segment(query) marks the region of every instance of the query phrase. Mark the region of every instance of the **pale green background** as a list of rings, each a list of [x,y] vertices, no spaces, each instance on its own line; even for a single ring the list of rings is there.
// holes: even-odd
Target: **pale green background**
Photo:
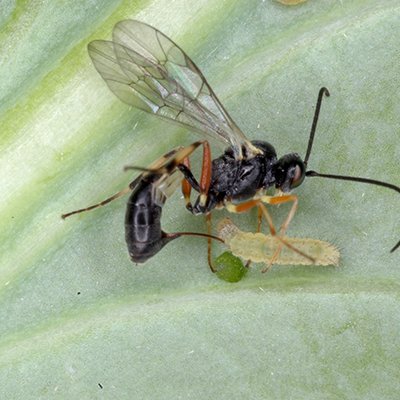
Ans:
[[[341,248],[341,268],[277,267],[264,276],[256,265],[242,282],[233,285],[222,281],[208,271],[204,241],[188,237],[172,243],[144,266],[134,266],[127,256],[123,227],[125,200],[119,200],[100,210],[62,221],[60,214],[101,200],[128,184],[133,175],[121,172],[125,164],[145,165],[177,144],[188,144],[198,137],[129,108],[111,94],[91,64],[85,48],[90,40],[110,37],[112,27],[119,19],[136,18],[153,24],[180,44],[203,70],[213,88],[249,138],[271,140],[280,155],[294,150],[304,155],[318,89],[326,85],[333,95],[324,102],[310,168],[323,172],[361,175],[399,184],[400,62],[400,6],[398,0],[312,1],[291,8],[269,1],[154,0],[150,1],[2,1],[0,9],[0,191],[1,195],[0,280],[0,399],[398,399],[400,387],[399,253],[388,254],[399,238],[398,193],[382,188],[310,178],[297,190],[301,204],[288,233],[327,240]],[[167,230],[204,230],[203,218],[190,216],[178,194],[167,204],[163,221]],[[243,229],[255,229],[254,213],[235,218]],[[282,219],[287,209],[270,210],[276,220]]]

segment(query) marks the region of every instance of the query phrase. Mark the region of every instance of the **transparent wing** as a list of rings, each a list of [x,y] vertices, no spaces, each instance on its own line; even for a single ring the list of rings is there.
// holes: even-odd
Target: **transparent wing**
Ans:
[[[189,57],[173,42],[158,30],[142,22],[131,20],[125,20],[116,24],[113,30],[113,41],[92,41],[88,47],[89,54],[96,68],[114,94],[122,101],[134,107],[170,120],[196,131],[210,136],[232,146],[234,150],[236,159],[242,158],[242,145],[247,149],[247,158],[257,153],[257,149],[249,142],[221,104],[201,72]]]

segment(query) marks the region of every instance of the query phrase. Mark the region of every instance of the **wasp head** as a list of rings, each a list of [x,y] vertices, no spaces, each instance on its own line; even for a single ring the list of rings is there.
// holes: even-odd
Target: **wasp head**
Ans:
[[[305,177],[305,167],[304,163],[300,157],[297,153],[292,153],[283,156],[279,159],[275,165],[275,184],[276,188],[286,193],[291,191],[294,188],[300,185],[303,181]]]

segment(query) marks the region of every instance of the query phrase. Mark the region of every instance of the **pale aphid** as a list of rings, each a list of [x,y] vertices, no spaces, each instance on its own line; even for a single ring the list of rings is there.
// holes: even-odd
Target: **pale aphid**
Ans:
[[[276,236],[267,235],[262,233],[242,232],[228,217],[219,222],[217,227],[218,235],[223,240],[233,254],[245,260],[249,260],[253,262],[260,262],[268,264],[275,253],[278,247],[282,245],[281,240]],[[324,241],[308,238],[297,238],[285,236],[281,238],[295,249],[308,255],[308,258],[284,245],[274,264],[285,265],[320,265],[322,266],[331,265],[338,266],[340,254],[336,246]],[[310,258],[314,259],[313,262]]]

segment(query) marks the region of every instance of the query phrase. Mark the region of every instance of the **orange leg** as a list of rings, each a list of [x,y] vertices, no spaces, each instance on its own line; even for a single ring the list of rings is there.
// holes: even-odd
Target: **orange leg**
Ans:
[[[208,193],[211,181],[212,170],[212,166],[211,151],[208,141],[205,141],[203,145],[203,153],[202,170],[200,182],[200,192],[201,196],[205,196],[204,205],[206,201],[206,197]]]
[[[277,205],[289,202],[293,202],[292,206],[285,220],[281,226],[279,232],[280,236],[284,236],[289,225],[294,216],[298,206],[298,199],[296,195],[290,194],[289,195],[273,196],[262,196],[260,200],[265,203],[273,205]],[[282,244],[278,246],[278,247],[271,259],[269,265],[261,272],[267,272],[272,266],[276,260],[279,256],[282,249]],[[285,241],[286,243],[281,242],[288,247],[312,261],[316,261],[313,258],[300,251]]]
[[[301,255],[313,261],[315,260],[293,246],[281,237],[285,233],[288,226],[295,213],[297,206],[297,197],[294,195],[285,195],[283,196],[263,196],[259,199],[252,200],[237,205],[229,204],[227,206],[228,211],[233,212],[243,212],[248,210],[255,206],[258,206],[259,213],[265,217],[269,227],[271,235],[276,237],[281,243],[274,254],[267,268],[261,271],[265,272],[270,269],[277,258],[278,258],[283,246],[284,245]],[[276,230],[271,218],[265,206],[262,202],[269,204],[281,204],[292,200],[294,203],[288,215],[280,229],[279,235],[276,235]]]
[[[258,207],[259,219],[263,215],[268,224],[271,235],[274,236],[276,235],[276,231],[275,227],[266,207],[260,202],[257,198],[256,200],[250,200],[246,202],[239,204],[235,205],[231,203],[226,206],[227,210],[231,212],[237,213],[241,213],[247,211],[256,206]],[[259,222],[259,226],[261,227],[261,222]]]
[[[183,161],[181,171],[185,174],[186,178],[182,181],[182,192],[184,196],[186,206],[190,211],[192,207],[190,200],[190,196],[192,187],[193,187],[200,192],[199,202],[201,206],[205,207],[207,202],[207,197],[211,181],[212,171],[212,163],[210,146],[207,141],[203,141],[203,158],[201,172],[200,184],[197,183],[196,179],[192,176],[190,168],[190,162],[187,156]],[[188,174],[190,177],[189,179]]]
[[[295,195],[289,194],[291,195],[273,196],[263,196],[260,200],[267,203],[272,205],[276,205],[285,203],[289,202],[293,202],[292,206],[285,220],[281,226],[279,231],[281,235],[284,235],[290,223],[294,216],[298,206],[298,199],[296,195]]]
[[[200,195],[200,204],[204,207],[206,206],[207,198],[211,181],[212,171],[212,162],[210,145],[207,141],[203,141],[203,155],[201,175],[199,187]],[[212,241],[211,234],[212,230],[211,215],[209,212],[206,217],[207,232],[209,236],[208,241],[208,247],[207,254],[209,266],[212,272],[217,272],[212,261]],[[192,208],[190,198],[192,186],[187,179],[182,179],[182,192],[184,196],[186,206],[190,211]],[[185,157],[182,164],[187,169],[186,173],[190,173],[190,161],[188,157]],[[197,183],[192,176],[192,180],[196,187]]]

